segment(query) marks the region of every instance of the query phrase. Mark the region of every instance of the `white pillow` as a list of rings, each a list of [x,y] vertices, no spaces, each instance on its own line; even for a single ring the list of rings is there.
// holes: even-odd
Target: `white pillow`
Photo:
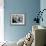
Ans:
[[[21,39],[17,42],[17,46],[23,46],[25,38],[25,37]]]

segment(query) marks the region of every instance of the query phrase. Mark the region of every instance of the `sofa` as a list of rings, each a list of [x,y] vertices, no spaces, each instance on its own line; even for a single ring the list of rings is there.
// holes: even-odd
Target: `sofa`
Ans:
[[[31,41],[33,38],[33,41],[31,45],[27,45],[30,46],[46,46],[46,28],[45,28],[42,26],[38,25],[34,25],[33,27],[32,25],[32,30],[31,34],[34,36],[30,38],[32,38]],[[7,46],[5,45],[10,46],[23,46],[24,42],[24,41],[26,37],[24,37],[20,39],[17,43],[12,41],[10,42],[5,42],[7,43],[2,45],[5,46]],[[28,43],[29,43],[29,42],[28,41]],[[24,46],[25,46],[25,45],[24,44]]]
[[[46,46],[46,28],[43,27],[43,26],[40,26],[40,25],[34,25],[34,26],[32,26],[32,33],[34,37],[33,38],[35,39],[33,41],[32,43],[31,46]],[[20,41],[20,40],[24,40],[24,39],[21,39],[19,40],[17,45],[19,46],[23,41]],[[20,42],[19,41],[20,41]]]
[[[46,46],[46,28],[45,28],[42,26],[38,25],[34,25],[33,27],[32,25],[32,33],[34,36],[34,41],[32,45],[33,46]]]

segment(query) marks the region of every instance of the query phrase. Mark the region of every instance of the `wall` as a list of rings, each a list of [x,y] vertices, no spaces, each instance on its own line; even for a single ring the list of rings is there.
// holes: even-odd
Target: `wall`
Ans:
[[[46,19],[45,21],[46,17],[46,11],[44,11],[42,16],[44,20],[43,19],[43,23],[41,20],[40,25],[41,25],[46,27]],[[46,9],[46,0],[41,0],[40,3],[40,7],[41,11],[44,9]]]
[[[4,41],[4,10],[3,6],[4,6],[3,0],[0,0],[0,42]]]
[[[38,16],[36,15],[36,11],[37,13],[40,9],[40,0],[4,0],[4,34],[5,40],[10,41],[17,41],[21,38],[25,36],[28,32],[32,30],[32,25],[36,23],[33,22],[34,17]],[[16,13],[14,14],[21,13],[19,14],[23,13],[25,15],[26,19],[26,24],[22,26],[14,26],[10,24],[10,18],[11,14],[10,16],[11,13]]]
[[[46,11],[45,10],[42,16],[44,20],[43,20],[43,22],[42,21],[40,21],[40,25],[44,26],[44,27],[46,27]],[[46,0],[40,0],[40,10],[46,9]],[[45,43],[46,43],[46,40],[45,40]],[[45,36],[46,36],[46,33]],[[45,39],[46,39],[46,38]]]

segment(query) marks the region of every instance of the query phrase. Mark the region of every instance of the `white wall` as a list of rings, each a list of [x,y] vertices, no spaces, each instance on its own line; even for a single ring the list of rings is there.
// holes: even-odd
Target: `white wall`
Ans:
[[[4,7],[3,9],[4,3],[3,2],[5,1],[1,0],[0,1],[0,42],[4,41]]]

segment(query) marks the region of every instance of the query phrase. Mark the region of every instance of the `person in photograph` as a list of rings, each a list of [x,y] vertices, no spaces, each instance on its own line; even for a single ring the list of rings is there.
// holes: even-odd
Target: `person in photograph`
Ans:
[[[22,17],[18,17],[18,21],[21,22],[23,21],[23,18]]]
[[[17,18],[16,17],[12,17],[12,23],[17,23]]]

